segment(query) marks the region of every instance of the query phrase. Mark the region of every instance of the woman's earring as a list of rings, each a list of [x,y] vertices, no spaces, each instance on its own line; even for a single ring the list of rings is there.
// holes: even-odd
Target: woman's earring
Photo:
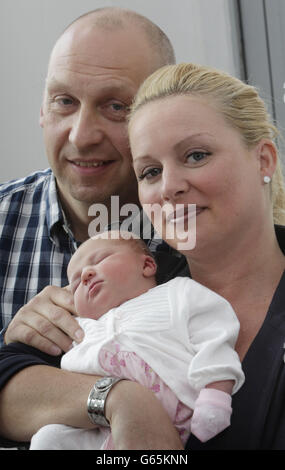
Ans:
[[[266,175],[267,176],[264,176],[263,180],[265,184],[267,184],[271,182],[271,178],[270,177]]]

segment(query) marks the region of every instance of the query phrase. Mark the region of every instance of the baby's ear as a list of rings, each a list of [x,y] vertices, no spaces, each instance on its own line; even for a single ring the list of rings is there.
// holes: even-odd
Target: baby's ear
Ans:
[[[143,274],[145,277],[151,277],[155,275],[157,270],[157,265],[153,257],[149,255],[144,255],[144,259]]]

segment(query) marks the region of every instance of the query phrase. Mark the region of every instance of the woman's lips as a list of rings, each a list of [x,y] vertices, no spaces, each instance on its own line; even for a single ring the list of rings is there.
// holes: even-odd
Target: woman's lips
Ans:
[[[183,223],[188,220],[199,215],[199,214],[205,210],[205,207],[201,207],[194,204],[183,205],[178,204],[176,209],[168,214],[166,220],[168,223],[177,224]]]

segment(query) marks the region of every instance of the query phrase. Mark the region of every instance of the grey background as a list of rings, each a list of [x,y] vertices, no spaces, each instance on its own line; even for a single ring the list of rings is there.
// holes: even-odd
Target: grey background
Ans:
[[[0,112],[1,116],[0,141],[0,182],[24,176],[31,172],[48,166],[42,139],[42,134],[38,121],[48,60],[52,48],[57,38],[68,24],[83,13],[99,7],[114,5],[129,8],[145,15],[158,24],[170,37],[176,52],[177,62],[188,61],[211,65],[224,70],[259,87],[281,129],[285,128],[285,0],[77,0],[0,0],[0,50],[1,64],[0,87]]]
[[[282,136],[279,142],[282,154],[283,165],[285,168],[285,161],[284,157],[285,151],[285,0],[240,0],[240,17],[241,35],[244,47],[244,65],[245,75],[249,82],[258,87],[263,98],[266,102],[269,110],[275,119]]]
[[[192,61],[216,66],[237,75],[241,74],[238,46],[238,35],[235,24],[231,19],[234,14],[234,1],[228,0],[121,0],[115,1],[93,0],[0,0],[0,54],[1,60],[0,93],[1,132],[0,145],[1,164],[0,182],[24,176],[31,172],[48,166],[44,151],[41,131],[38,122],[46,70],[50,52],[57,38],[66,26],[81,14],[98,7],[115,5],[130,8],[148,17],[158,24],[169,36],[173,43],[178,61]]]

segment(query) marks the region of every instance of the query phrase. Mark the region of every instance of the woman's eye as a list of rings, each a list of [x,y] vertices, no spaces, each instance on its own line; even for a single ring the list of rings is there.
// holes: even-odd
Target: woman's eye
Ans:
[[[195,151],[196,152],[192,152],[186,156],[186,158],[187,162],[192,163],[199,163],[203,161],[206,157],[210,155],[210,153],[209,152]]]
[[[151,169],[147,169],[142,172],[141,175],[138,176],[138,180],[140,181],[144,179],[148,179],[149,180],[157,176],[161,173],[161,169],[159,168],[149,168]]]

